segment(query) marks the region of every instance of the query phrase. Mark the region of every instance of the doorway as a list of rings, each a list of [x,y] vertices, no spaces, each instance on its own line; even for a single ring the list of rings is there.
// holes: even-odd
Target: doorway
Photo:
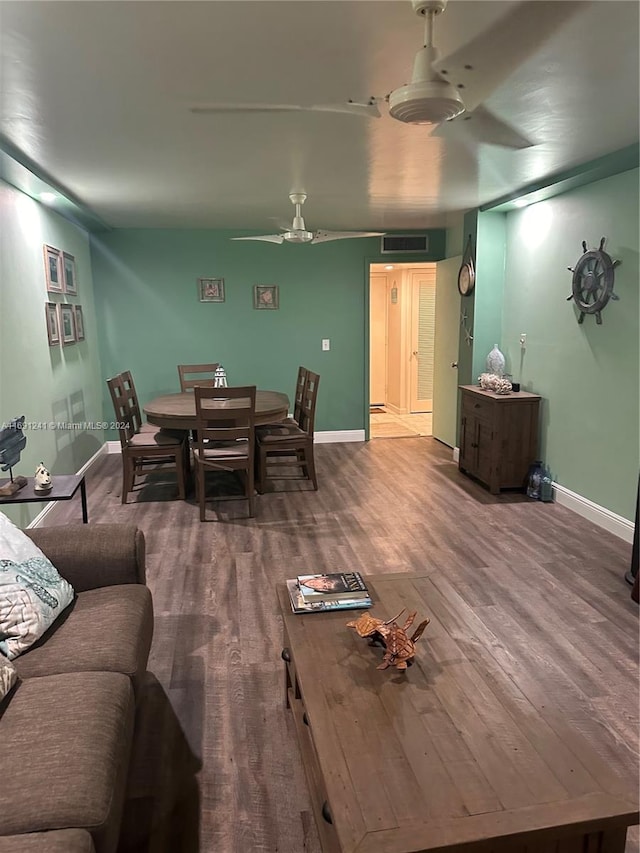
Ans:
[[[370,291],[370,388],[369,435],[371,439],[432,435],[435,329],[436,263],[409,263],[393,264],[371,263],[369,283]]]

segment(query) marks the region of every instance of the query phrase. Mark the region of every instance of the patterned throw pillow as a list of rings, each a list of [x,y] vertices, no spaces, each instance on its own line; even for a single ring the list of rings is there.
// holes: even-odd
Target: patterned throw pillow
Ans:
[[[0,703],[11,689],[17,680],[17,672],[13,664],[0,653]]]
[[[74,591],[70,584],[62,578],[46,556],[31,540],[4,515],[0,512],[0,652],[8,658],[13,659],[28,648],[45,632],[58,616],[73,601]]]

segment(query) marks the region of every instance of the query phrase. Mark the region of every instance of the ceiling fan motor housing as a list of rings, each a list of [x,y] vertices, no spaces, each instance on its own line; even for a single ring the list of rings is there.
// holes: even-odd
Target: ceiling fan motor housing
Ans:
[[[459,93],[453,85],[442,79],[432,66],[438,56],[438,50],[431,45],[425,45],[416,54],[411,82],[391,92],[388,99],[390,116],[406,123],[423,124],[438,124],[454,118],[464,112],[465,106]]]
[[[409,84],[399,88],[389,94],[389,112],[392,117],[405,123],[418,124],[431,124],[436,125],[454,118],[462,113],[465,108],[461,98],[455,89],[449,84],[444,81],[423,81]]]
[[[287,231],[283,234],[284,240],[290,243],[307,243],[312,241],[315,233],[302,229],[293,230]]]

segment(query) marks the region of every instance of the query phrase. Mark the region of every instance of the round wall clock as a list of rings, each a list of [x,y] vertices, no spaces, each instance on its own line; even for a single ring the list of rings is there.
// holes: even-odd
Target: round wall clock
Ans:
[[[573,273],[572,286],[572,293],[566,301],[574,300],[580,312],[578,322],[582,323],[586,314],[595,314],[597,324],[602,324],[601,312],[610,300],[619,300],[618,295],[613,292],[614,276],[614,268],[620,264],[618,260],[612,261],[611,257],[604,251],[605,237],[602,237],[598,249],[588,250],[585,240],[582,244],[584,254],[579,259],[574,268],[567,268]]]
[[[475,273],[471,250],[471,234],[469,237],[465,250],[462,263],[458,273],[457,283],[459,292],[463,296],[469,295],[472,291],[475,284]]]

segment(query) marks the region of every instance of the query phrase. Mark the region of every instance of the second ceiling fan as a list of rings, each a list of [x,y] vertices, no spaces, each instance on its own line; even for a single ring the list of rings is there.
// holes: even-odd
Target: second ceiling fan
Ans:
[[[367,232],[318,230],[314,232],[307,230],[304,220],[301,214],[301,207],[307,198],[306,193],[289,193],[289,199],[295,207],[295,214],[291,225],[283,228],[281,234],[275,234],[239,237],[230,238],[234,240],[259,241],[281,244],[285,242],[302,244],[307,243],[314,244],[343,239],[381,236],[386,232]]]

